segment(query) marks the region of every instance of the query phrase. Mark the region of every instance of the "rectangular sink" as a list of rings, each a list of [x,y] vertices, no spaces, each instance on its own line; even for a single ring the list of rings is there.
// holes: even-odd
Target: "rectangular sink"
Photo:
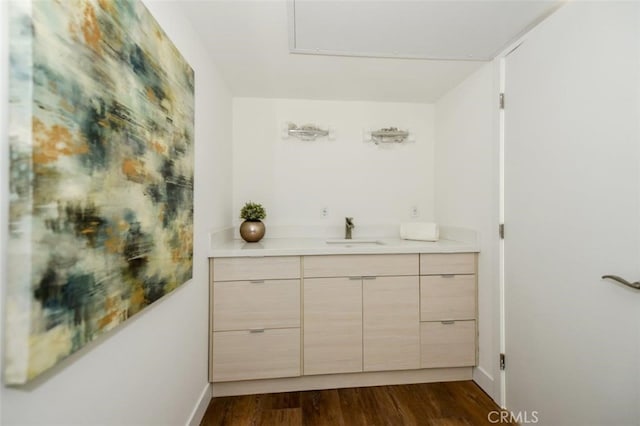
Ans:
[[[380,245],[384,245],[384,242],[374,239],[329,239],[325,242],[330,245],[349,246]]]

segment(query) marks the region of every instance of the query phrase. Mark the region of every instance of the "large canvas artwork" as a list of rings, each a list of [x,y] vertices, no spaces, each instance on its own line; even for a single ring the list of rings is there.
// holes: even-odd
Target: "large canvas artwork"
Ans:
[[[194,72],[140,1],[126,0],[38,0],[13,2],[10,6],[10,164],[9,267],[6,294],[4,381],[8,384],[22,384],[42,373],[87,344],[128,319],[192,278],[194,90]]]

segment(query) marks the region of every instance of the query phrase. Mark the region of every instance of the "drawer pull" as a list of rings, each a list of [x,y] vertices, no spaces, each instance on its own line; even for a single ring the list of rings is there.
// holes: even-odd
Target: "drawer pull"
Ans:
[[[261,329],[250,329],[249,332],[252,333],[264,333],[265,331],[265,329],[263,328]]]
[[[374,280],[378,277],[372,276],[363,276],[362,279],[365,280]]]
[[[454,274],[441,274],[440,277],[443,278],[452,278],[456,275]]]
[[[349,280],[362,280],[362,277],[349,277]]]
[[[441,321],[441,324],[446,325],[450,325],[455,324],[455,321],[453,320],[448,320],[444,321]]]
[[[250,283],[255,284],[260,284],[265,283],[265,280],[250,280]]]

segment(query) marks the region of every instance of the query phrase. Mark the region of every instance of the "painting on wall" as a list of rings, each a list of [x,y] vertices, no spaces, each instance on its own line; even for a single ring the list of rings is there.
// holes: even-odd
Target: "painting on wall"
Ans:
[[[4,384],[16,385],[29,381],[188,281],[192,277],[193,227],[194,72],[140,0],[36,0],[10,3],[10,160],[9,253],[5,311]]]

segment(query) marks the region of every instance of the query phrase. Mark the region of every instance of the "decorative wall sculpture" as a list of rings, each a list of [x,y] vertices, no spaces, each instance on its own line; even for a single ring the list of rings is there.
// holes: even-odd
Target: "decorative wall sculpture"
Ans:
[[[194,72],[140,1],[125,0],[40,1],[11,3],[10,72],[10,169],[9,266],[6,296],[4,380],[7,384],[23,384],[166,295],[192,277],[193,218]]]

